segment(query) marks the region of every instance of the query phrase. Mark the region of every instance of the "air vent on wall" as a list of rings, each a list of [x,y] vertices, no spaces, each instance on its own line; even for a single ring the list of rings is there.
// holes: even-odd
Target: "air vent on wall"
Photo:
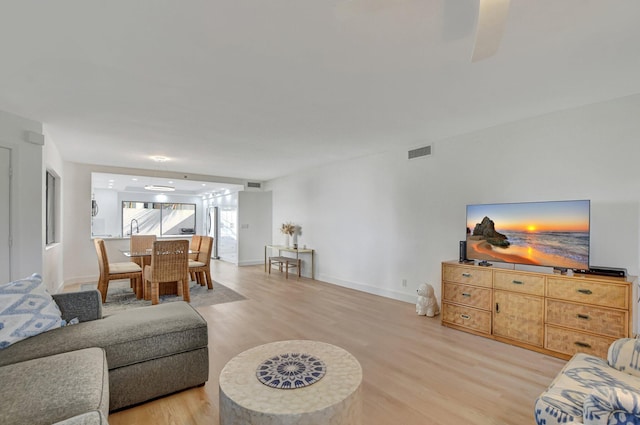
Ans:
[[[261,188],[261,183],[257,182],[247,182],[247,187],[252,188]]]
[[[418,148],[408,151],[408,159],[413,159],[417,158],[431,155],[431,145],[430,145],[419,148]]]

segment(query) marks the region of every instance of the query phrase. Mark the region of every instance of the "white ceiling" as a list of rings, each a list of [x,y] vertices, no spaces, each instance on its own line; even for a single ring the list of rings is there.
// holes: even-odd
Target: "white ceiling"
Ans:
[[[117,174],[92,172],[92,190],[99,189],[111,190],[119,192],[127,192],[150,193],[144,189],[146,185],[157,185],[173,187],[176,190],[165,193],[169,194],[175,194],[195,196],[204,196],[209,197],[236,192],[244,189],[244,186],[235,184],[210,182],[143,176]]]
[[[496,56],[471,64],[478,0],[109,0],[1,0],[0,15],[0,109],[42,122],[66,161],[149,169],[157,168],[150,155],[170,156],[164,170],[265,180],[329,162],[399,148],[413,148],[452,136],[544,113],[640,93],[640,0],[512,0],[503,41]]]

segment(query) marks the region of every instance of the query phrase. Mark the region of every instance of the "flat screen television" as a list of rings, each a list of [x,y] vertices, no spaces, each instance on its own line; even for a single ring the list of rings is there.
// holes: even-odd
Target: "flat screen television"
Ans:
[[[589,269],[590,219],[590,200],[572,200],[570,201],[556,201],[492,204],[468,205],[466,213],[466,255],[469,260],[490,261],[552,267],[562,269]]]

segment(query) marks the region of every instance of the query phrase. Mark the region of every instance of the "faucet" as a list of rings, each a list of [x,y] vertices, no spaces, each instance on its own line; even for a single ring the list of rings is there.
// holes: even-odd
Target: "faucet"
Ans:
[[[133,235],[133,223],[135,220],[136,228],[136,234],[139,233],[139,229],[138,220],[134,218],[134,219],[131,220],[130,225],[130,235]]]

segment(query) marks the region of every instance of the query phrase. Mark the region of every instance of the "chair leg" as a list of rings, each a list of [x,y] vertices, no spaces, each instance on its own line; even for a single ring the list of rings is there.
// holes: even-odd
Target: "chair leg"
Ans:
[[[182,286],[183,300],[187,302],[190,302],[190,298],[189,283],[188,278],[187,280],[186,277],[181,281]]]
[[[143,283],[143,299],[148,301],[149,300],[151,299],[151,282],[147,280],[146,279]]]
[[[97,288],[101,294],[102,303],[104,304],[106,301],[106,297],[108,289],[108,279],[106,279],[100,278],[98,284],[98,288]]]
[[[209,289],[213,289],[213,283],[210,272],[209,270],[204,271],[207,283],[208,290]]]
[[[155,305],[159,303],[159,283],[157,282],[151,282],[151,297],[152,305]]]
[[[141,278],[136,278],[135,287],[135,292],[134,290],[137,299],[142,299],[143,297],[143,283]]]

